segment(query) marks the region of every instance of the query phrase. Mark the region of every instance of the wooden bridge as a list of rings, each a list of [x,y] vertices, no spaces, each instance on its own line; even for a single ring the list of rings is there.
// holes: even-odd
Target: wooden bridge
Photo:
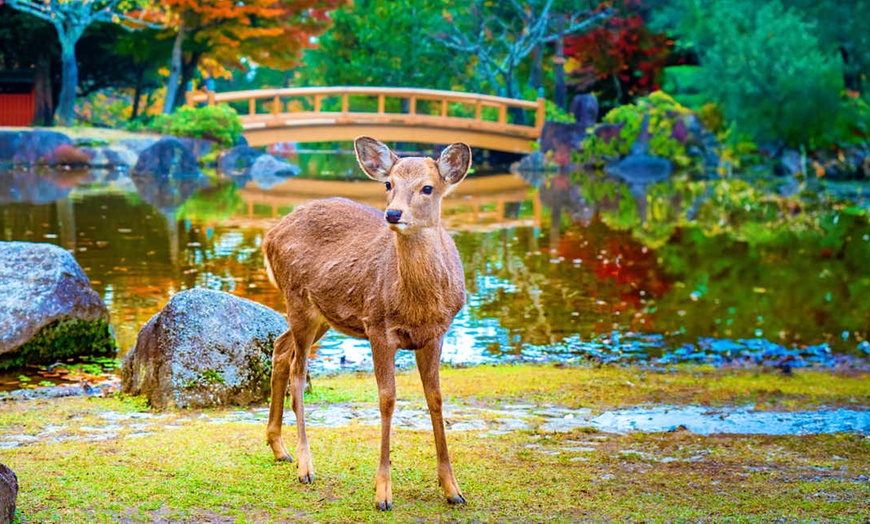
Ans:
[[[372,87],[311,87],[271,89],[217,93],[213,92],[194,92],[187,95],[187,105],[228,103],[235,108],[241,116],[245,138],[252,147],[285,142],[349,141],[360,135],[369,135],[384,141],[393,141],[440,144],[464,142],[474,147],[521,153],[532,152],[532,142],[539,138],[545,121],[544,99],[529,101],[469,93],[423,89]],[[516,114],[523,114],[522,120],[531,124],[510,122]]]

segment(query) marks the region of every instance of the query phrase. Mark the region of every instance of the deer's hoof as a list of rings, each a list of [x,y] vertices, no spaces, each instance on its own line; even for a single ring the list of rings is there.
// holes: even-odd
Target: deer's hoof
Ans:
[[[393,507],[393,506],[391,501],[377,501],[376,503],[376,507],[378,510],[385,511],[392,511]]]
[[[462,505],[466,504],[466,500],[462,494],[457,494],[447,497],[448,503],[456,505]]]
[[[310,484],[314,482],[314,476],[313,472],[304,475],[300,475],[298,478],[299,482],[303,484]]]
[[[293,457],[288,454],[285,454],[280,457],[277,457],[276,460],[280,462],[291,462],[291,464],[294,460]]]

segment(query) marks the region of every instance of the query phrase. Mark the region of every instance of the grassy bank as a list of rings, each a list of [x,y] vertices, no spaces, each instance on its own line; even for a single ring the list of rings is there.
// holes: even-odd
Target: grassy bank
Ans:
[[[452,508],[444,502],[437,484],[431,431],[396,430],[392,459],[395,509],[386,521],[510,521],[645,520],[859,520],[870,514],[870,437],[850,434],[775,437],[720,435],[704,437],[684,431],[650,434],[604,434],[586,428],[556,435],[535,430],[447,432],[457,477],[469,502],[466,507]],[[142,400],[116,397],[19,401],[0,404],[0,435],[15,433],[41,435],[39,442],[0,451],[0,459],[20,476],[19,522],[361,522],[385,519],[373,509],[373,488],[379,433],[377,425],[355,424],[338,428],[310,427],[309,433],[317,476],[316,483],[306,487],[295,482],[295,465],[276,463],[264,442],[265,422],[239,422],[232,414],[250,410],[228,409],[150,413]],[[502,366],[443,370],[442,384],[450,405],[495,406],[512,403],[590,408],[594,411],[654,403],[723,405],[754,403],[760,408],[782,410],[834,407],[866,408],[870,385],[867,374],[833,374],[803,371],[790,378],[780,374],[689,368],[667,374],[608,367],[598,369],[527,366]],[[344,403],[375,407],[375,384],[371,375],[317,377],[309,407]],[[399,398],[411,405],[423,405],[417,374],[407,371],[398,377]],[[149,417],[132,424],[106,424],[106,419],[136,421],[136,416]]]

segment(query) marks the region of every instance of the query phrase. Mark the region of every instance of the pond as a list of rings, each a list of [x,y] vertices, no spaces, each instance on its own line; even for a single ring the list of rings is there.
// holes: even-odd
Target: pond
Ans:
[[[458,244],[465,270],[467,301],[445,340],[443,360],[457,364],[533,360],[624,362],[639,361],[660,365],[689,361],[726,365],[827,366],[866,361],[870,350],[870,229],[866,196],[835,200],[818,191],[781,197],[782,189],[733,179],[694,181],[684,177],[650,187],[628,187],[594,172],[527,176],[472,174],[444,203],[444,222]],[[139,329],[177,292],[194,286],[226,291],[283,311],[283,299],[266,279],[260,245],[265,231],[296,205],[319,196],[344,196],[381,208],[384,204],[383,186],[373,182],[340,180],[359,172],[349,154],[299,154],[289,159],[303,167],[303,175],[263,188],[254,181],[213,177],[206,188],[166,177],[143,181],[119,171],[8,171],[0,174],[0,239],[56,243],[72,252],[109,308],[121,356],[133,347]],[[331,331],[314,350],[312,368],[323,371],[370,366],[369,344]],[[414,360],[410,352],[400,352],[400,365]],[[325,172],[335,180],[307,178]]]

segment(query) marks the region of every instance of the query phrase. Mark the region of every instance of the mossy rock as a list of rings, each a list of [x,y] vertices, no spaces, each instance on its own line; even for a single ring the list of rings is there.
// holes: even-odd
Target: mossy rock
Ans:
[[[72,255],[62,248],[51,244],[20,242],[0,242],[0,310],[0,369],[29,364],[48,363],[75,356],[110,355],[115,351],[114,337],[110,327],[108,310],[99,295],[91,287],[88,279]]]
[[[111,326],[103,319],[89,321],[71,318],[56,320],[41,329],[15,353],[0,355],[0,370],[23,366],[25,364],[49,364],[69,358],[86,355],[91,356],[114,356],[117,349]]]
[[[245,405],[266,400],[270,392],[271,360],[275,340],[287,330],[287,322],[281,314],[257,303],[224,292],[196,288],[175,294],[161,312],[151,318],[139,332],[136,345],[124,358],[121,377],[122,393],[146,396],[151,406],[157,409],[171,407],[195,409],[231,405]]]

